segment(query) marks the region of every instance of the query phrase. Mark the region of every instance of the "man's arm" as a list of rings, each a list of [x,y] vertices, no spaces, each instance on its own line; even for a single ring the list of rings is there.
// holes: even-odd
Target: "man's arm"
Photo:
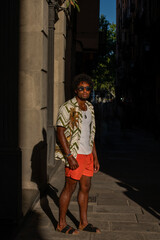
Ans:
[[[93,154],[94,166],[94,173],[97,173],[99,171],[100,167],[97,155],[95,143],[94,141],[92,153]]]
[[[62,127],[58,126],[57,129],[57,136],[61,146],[65,154],[67,155],[71,152],[70,151],[69,145],[64,133],[65,129],[66,128]],[[77,160],[72,156],[74,155],[72,155],[68,157],[67,158],[69,165],[70,169],[74,170],[75,169],[79,167]]]

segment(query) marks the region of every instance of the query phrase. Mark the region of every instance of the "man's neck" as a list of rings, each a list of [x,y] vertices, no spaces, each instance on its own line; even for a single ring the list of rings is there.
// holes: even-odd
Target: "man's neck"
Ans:
[[[77,95],[76,98],[80,109],[82,110],[86,110],[86,100],[84,100],[80,99]]]

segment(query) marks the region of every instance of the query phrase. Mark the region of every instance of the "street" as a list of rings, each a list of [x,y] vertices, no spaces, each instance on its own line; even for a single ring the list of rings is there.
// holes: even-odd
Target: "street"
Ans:
[[[79,239],[92,240],[96,239],[105,240],[160,240],[160,196],[159,192],[160,186],[159,166],[160,148],[160,142],[155,140],[150,132],[133,127],[124,131],[121,130],[120,122],[116,119],[109,121],[105,121],[105,119],[99,119],[100,123],[97,130],[96,143],[101,168],[99,173],[95,174],[92,181],[92,187],[90,193],[88,211],[88,221],[102,230],[101,234],[90,233],[81,231],[79,235],[73,236],[60,233],[55,231],[58,218],[58,198],[64,184],[64,167],[62,163],[51,180],[48,192],[48,196],[40,199],[34,207],[30,215],[26,218],[17,235],[14,240],[42,240]],[[74,227],[78,227],[79,220],[78,207],[76,198],[78,187],[72,197],[67,216],[68,224]]]

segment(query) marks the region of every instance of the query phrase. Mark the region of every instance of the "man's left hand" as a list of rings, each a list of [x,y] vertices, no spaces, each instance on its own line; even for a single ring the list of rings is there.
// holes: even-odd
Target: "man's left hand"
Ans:
[[[99,171],[100,167],[98,160],[95,160],[94,163],[94,173],[97,173]]]

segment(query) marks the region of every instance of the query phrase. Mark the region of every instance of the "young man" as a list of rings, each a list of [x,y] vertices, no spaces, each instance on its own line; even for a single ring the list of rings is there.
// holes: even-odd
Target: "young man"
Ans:
[[[88,199],[89,192],[91,185],[91,178],[93,174],[98,172],[100,167],[98,161],[94,139],[95,135],[95,122],[94,109],[91,103],[87,101],[90,95],[93,86],[91,78],[85,74],[81,74],[76,76],[74,80],[73,85],[75,93],[75,97],[70,100],[66,102],[60,107],[57,120],[57,135],[59,148],[56,151],[56,158],[60,159],[65,160],[65,173],[66,179],[64,188],[60,196],[59,203],[59,222],[57,226],[57,231],[69,234],[77,234],[80,232],[66,224],[66,214],[72,194],[76,187],[77,182],[81,183],[80,184],[78,198],[80,217],[79,229],[85,231],[100,233],[99,229],[88,223],[87,217]]]

